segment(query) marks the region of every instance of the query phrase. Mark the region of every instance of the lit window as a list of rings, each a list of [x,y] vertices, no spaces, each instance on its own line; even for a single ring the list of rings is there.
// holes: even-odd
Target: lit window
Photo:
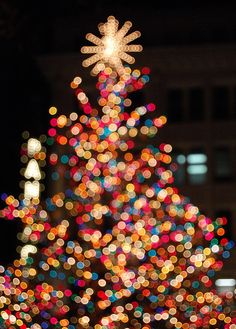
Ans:
[[[207,157],[205,153],[201,152],[192,152],[194,153],[190,153],[187,157],[187,171],[190,184],[196,185],[198,184],[202,184],[206,182],[208,168],[207,167]]]
[[[183,164],[186,162],[186,158],[185,155],[181,154],[179,154],[176,158],[178,163],[182,165]]]
[[[205,154],[201,153],[193,153],[195,154],[190,154],[187,156],[187,160],[189,164],[194,164],[205,163],[207,160],[207,156]]]
[[[177,164],[176,165],[176,168],[174,172],[174,174],[175,184],[178,186],[182,185],[185,183],[186,177],[185,170],[186,156],[180,152],[175,152],[173,156],[173,163]]]

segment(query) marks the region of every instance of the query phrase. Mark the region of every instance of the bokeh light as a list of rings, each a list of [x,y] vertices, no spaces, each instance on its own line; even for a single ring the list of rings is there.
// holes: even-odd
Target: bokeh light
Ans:
[[[158,326],[158,321],[165,321],[169,327],[188,329],[215,327],[229,329],[236,329],[236,314],[230,306],[235,294],[218,295],[214,287],[215,272],[222,270],[223,259],[229,257],[229,250],[235,245],[224,236],[225,219],[218,218],[214,221],[206,216],[175,188],[172,172],[170,168],[172,147],[168,144],[155,145],[153,137],[166,122],[166,117],[161,115],[154,117],[157,108],[152,102],[133,109],[130,94],[144,88],[149,79],[150,70],[146,67],[141,70],[125,67],[119,74],[115,66],[102,68],[96,86],[100,94],[97,108],[91,105],[86,94],[80,87],[81,79],[77,76],[71,84],[80,105],[80,112],[56,117],[57,111],[55,107],[50,107],[51,120],[47,138],[40,138],[51,151],[46,157],[45,147],[35,147],[28,154],[26,143],[22,148],[22,160],[24,165],[33,167],[31,174],[25,173],[27,179],[35,179],[25,182],[25,197],[19,200],[10,195],[3,195],[6,206],[0,213],[1,217],[11,220],[15,219],[23,221],[24,229],[19,235],[21,242],[19,258],[5,268],[0,265],[0,325],[5,328],[36,329],[58,328],[65,329],[90,328],[100,329],[109,328],[136,328],[149,329]],[[50,168],[50,179],[44,200],[39,199],[40,180],[39,169],[46,163]],[[117,32],[116,20],[110,18],[115,33],[126,34],[127,26]],[[130,34],[129,42],[135,39]],[[148,141],[152,138],[153,145]]]

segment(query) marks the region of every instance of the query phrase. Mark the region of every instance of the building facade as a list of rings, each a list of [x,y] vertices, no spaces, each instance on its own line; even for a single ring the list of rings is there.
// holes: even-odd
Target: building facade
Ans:
[[[167,125],[161,129],[153,143],[158,145],[163,142],[169,143],[173,146],[172,154],[173,160],[176,164],[175,181],[180,193],[189,197],[191,202],[197,206],[207,217],[226,217],[228,221],[226,227],[226,236],[236,241],[236,97],[236,45],[217,44],[186,47],[154,47],[146,49],[136,57],[135,67],[140,68],[147,65],[151,70],[151,80],[143,92],[134,102],[136,106],[152,101],[157,104],[157,113],[167,115]],[[81,76],[83,87],[93,103],[97,101],[95,88],[96,78],[90,77],[88,69],[83,69],[81,63],[83,59],[79,53],[70,53],[58,55],[46,55],[38,57],[38,64],[51,87],[53,105],[57,107],[59,114],[79,110],[69,84],[75,76]],[[233,265],[236,269],[236,263],[233,250],[233,255],[226,264],[223,276],[236,276],[229,271]]]

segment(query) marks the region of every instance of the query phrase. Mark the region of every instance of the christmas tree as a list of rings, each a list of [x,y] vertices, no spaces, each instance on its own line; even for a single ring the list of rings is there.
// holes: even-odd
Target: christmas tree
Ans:
[[[172,148],[169,144],[153,145],[148,142],[151,137],[154,142],[157,132],[167,121],[164,115],[155,117],[156,104],[150,103],[134,108],[130,96],[143,88],[149,80],[149,70],[146,66],[140,70],[122,64],[122,59],[131,65],[135,60],[127,52],[141,51],[141,45],[127,45],[141,35],[137,31],[127,35],[132,24],[128,21],[118,30],[118,20],[111,16],[105,24],[99,25],[101,39],[89,33],[86,38],[96,45],[83,47],[81,52],[95,54],[83,62],[84,67],[95,64],[91,74],[98,75],[96,87],[99,91],[98,108],[93,107],[81,87],[81,78],[76,77],[70,85],[75,91],[82,112],[56,116],[57,110],[53,106],[49,111],[52,116],[47,138],[41,138],[44,148],[37,139],[29,138],[27,144],[23,144],[22,155],[26,164],[24,194],[19,200],[12,196],[2,195],[7,205],[1,212],[1,218],[21,220],[24,227],[20,237],[22,244],[19,258],[6,268],[0,266],[0,328],[36,329],[59,328],[67,329],[84,328],[135,328],[139,329],[157,328],[164,320],[166,327],[183,328],[236,328],[236,317],[230,306],[233,299],[233,294],[218,295],[214,287],[214,276],[223,266],[222,258],[227,258],[233,243],[224,237],[224,219],[218,218],[214,221],[204,215],[173,186],[173,167],[170,155]],[[39,197],[42,175],[40,168],[45,162],[47,148],[47,162],[51,178],[47,183],[44,200]]]

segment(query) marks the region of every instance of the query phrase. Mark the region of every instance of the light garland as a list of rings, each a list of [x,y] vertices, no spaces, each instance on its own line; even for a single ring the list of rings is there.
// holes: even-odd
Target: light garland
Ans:
[[[117,21],[111,16],[106,23],[99,27],[105,39],[99,39],[93,36],[87,37],[97,45],[94,52],[101,51],[95,58],[101,63],[95,65],[94,73],[100,70],[99,65],[103,62],[109,64],[99,74],[96,86],[100,94],[97,108],[91,105],[87,96],[80,86],[82,80],[77,76],[71,83],[83,113],[72,112],[69,116],[58,115],[55,107],[50,108],[51,119],[46,142],[48,146],[56,145],[48,157],[52,185],[62,186],[56,182],[63,182],[63,188],[44,200],[38,199],[41,174],[38,161],[44,161],[46,155],[38,141],[30,138],[21,158],[28,163],[25,173],[26,179],[34,179],[25,183],[25,192],[23,200],[19,201],[12,196],[3,195],[7,207],[0,212],[0,216],[12,220],[19,217],[25,227],[20,237],[24,245],[21,249],[20,257],[5,269],[0,265],[0,327],[12,329],[117,329],[121,328],[150,329],[158,326],[158,322],[162,320],[170,327],[178,329],[217,328],[236,329],[236,314],[231,306],[234,299],[234,292],[219,293],[214,288],[214,277],[216,272],[221,270],[223,264],[217,255],[226,260],[234,243],[224,237],[226,218],[218,218],[214,221],[202,214],[187,198],[183,197],[173,185],[173,166],[171,156],[172,145],[163,143],[158,146],[146,142],[147,138],[153,138],[168,119],[163,115],[155,117],[156,104],[150,103],[134,108],[128,94],[142,89],[149,80],[149,69],[135,70],[120,65],[120,54],[128,49],[125,45],[134,39],[137,33],[124,38],[131,24],[127,22],[119,31]],[[91,65],[94,60],[85,62]]]

